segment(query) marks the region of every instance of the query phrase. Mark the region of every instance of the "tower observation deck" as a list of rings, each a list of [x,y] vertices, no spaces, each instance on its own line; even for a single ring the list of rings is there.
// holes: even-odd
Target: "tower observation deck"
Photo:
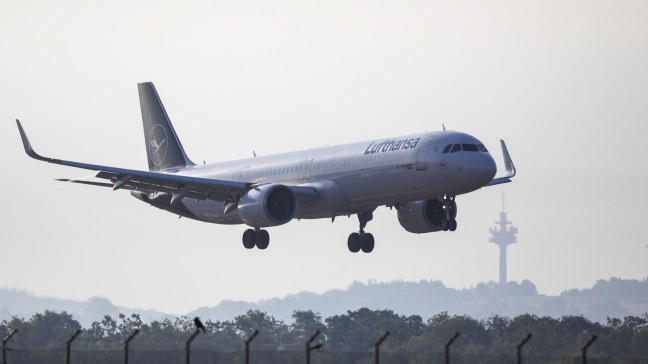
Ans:
[[[491,236],[489,242],[499,245],[500,249],[499,270],[499,284],[503,285],[507,283],[507,246],[511,244],[517,243],[516,236],[518,229],[512,226],[507,226],[511,224],[511,222],[507,220],[507,214],[504,205],[504,196],[502,196],[502,212],[500,212],[500,220],[495,222],[496,226],[495,228],[490,228],[489,231]]]

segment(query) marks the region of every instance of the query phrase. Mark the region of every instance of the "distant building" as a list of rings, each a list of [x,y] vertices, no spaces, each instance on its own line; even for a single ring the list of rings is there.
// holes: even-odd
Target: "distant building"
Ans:
[[[499,226],[488,229],[491,235],[489,242],[499,245],[500,249],[499,270],[499,284],[504,286],[507,282],[507,246],[511,244],[517,243],[516,236],[518,229],[512,226],[507,226],[511,224],[511,222],[507,220],[507,214],[504,205],[504,194],[502,197],[502,212],[500,212],[500,220],[494,223]]]

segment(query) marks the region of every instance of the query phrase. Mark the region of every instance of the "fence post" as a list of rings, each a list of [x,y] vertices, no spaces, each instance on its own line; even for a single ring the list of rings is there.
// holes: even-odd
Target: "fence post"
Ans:
[[[252,340],[258,335],[260,331],[258,329],[254,331],[252,335],[245,340],[245,363],[248,364],[249,364],[250,355],[249,350],[249,346]]]
[[[3,364],[7,364],[6,353],[6,346],[7,342],[19,331],[16,329],[14,329],[11,333],[4,338],[3,337],[2,344],[2,348]]]
[[[594,334],[591,338],[582,349],[582,363],[585,364],[587,363],[587,350],[592,343],[597,339],[597,335]]]
[[[141,332],[140,331],[139,329],[135,329],[133,333],[126,339],[125,344],[124,350],[125,352],[125,364],[128,364],[129,362],[129,344],[132,339],[137,335]]]
[[[312,347],[310,345],[320,333],[318,329],[310,338],[306,343],[306,364],[310,364],[310,352],[313,350],[319,350],[323,345],[324,344],[319,344]]]
[[[200,332],[200,329],[196,329],[196,330],[190,337],[186,343],[186,364],[189,364],[190,362],[190,349],[191,343]]]
[[[517,359],[517,363],[520,364],[522,363],[521,350],[524,345],[531,339],[532,335],[530,332],[517,347],[516,350]]]
[[[445,363],[448,364],[450,363],[450,350],[449,352],[450,347],[454,342],[460,335],[457,331],[454,335],[445,346]]]
[[[66,364],[70,364],[71,350],[71,345],[72,343],[81,332],[80,328],[79,330],[78,328],[77,330],[67,342],[66,345]]]
[[[375,359],[375,364],[379,364],[379,347],[390,334],[390,333],[388,330],[379,340],[375,345],[375,349],[374,353]]]

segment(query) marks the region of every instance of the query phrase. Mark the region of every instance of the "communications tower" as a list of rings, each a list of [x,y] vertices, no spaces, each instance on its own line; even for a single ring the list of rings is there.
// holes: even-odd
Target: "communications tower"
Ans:
[[[500,227],[490,228],[489,231],[491,235],[489,242],[499,245],[500,249],[499,270],[499,284],[504,286],[507,282],[507,246],[511,244],[517,243],[516,236],[518,229],[512,226],[507,226],[511,224],[511,222],[507,220],[507,214],[504,205],[504,194],[502,197],[502,212],[500,212],[500,219],[494,223]]]

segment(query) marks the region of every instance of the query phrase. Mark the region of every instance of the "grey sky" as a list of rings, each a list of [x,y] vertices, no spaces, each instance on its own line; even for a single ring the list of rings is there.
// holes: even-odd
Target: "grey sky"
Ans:
[[[438,279],[457,289],[497,278],[498,247],[488,243],[488,229],[498,217],[503,192],[520,243],[509,248],[509,280],[531,279],[542,293],[555,294],[567,289],[591,286],[597,279],[616,277],[642,279],[648,274],[648,239],[643,228],[647,214],[648,50],[648,2],[642,1],[218,1],[190,2],[0,1],[0,147],[4,172],[0,182],[4,201],[0,222],[0,286],[22,288],[40,295],[80,299],[103,295],[117,304],[181,313],[225,299],[257,300],[307,290],[318,292],[348,286],[353,280]],[[411,235],[399,226],[395,212],[381,207],[367,229],[376,236],[377,247],[371,255],[350,254],[346,247],[347,234],[357,229],[357,219],[301,221],[270,229],[272,240],[268,251],[245,250],[239,240],[245,226],[218,226],[181,219],[136,201],[127,192],[59,184],[53,178],[89,176],[89,172],[36,162],[24,155],[14,120],[20,118],[37,151],[47,156],[139,169],[147,168],[136,83],[153,80],[189,156],[195,161],[217,161],[271,153],[441,129],[441,124],[475,135],[487,145],[502,168],[498,140],[505,138],[519,172],[514,182],[459,197],[458,232]]]

